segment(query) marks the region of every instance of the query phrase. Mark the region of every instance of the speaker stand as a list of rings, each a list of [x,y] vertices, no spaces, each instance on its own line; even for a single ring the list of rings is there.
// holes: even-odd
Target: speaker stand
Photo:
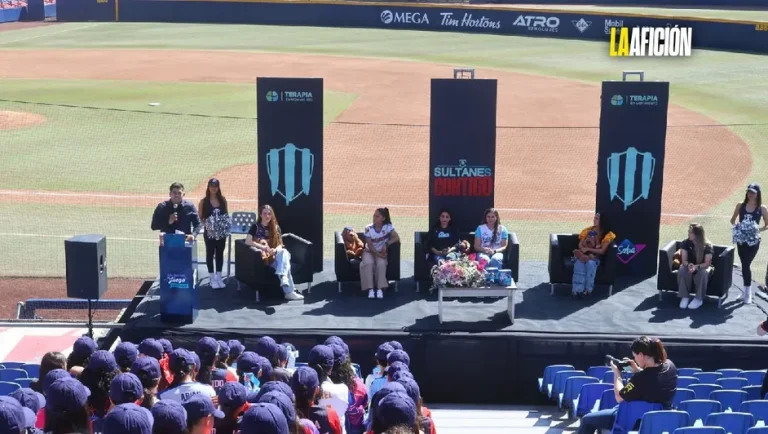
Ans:
[[[88,332],[88,336],[92,339],[94,339],[93,328],[93,317],[92,304],[92,300],[88,298],[88,320],[87,324]]]

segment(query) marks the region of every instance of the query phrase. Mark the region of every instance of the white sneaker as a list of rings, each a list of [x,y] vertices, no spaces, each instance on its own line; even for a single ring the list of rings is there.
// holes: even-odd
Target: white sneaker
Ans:
[[[286,276],[285,274],[280,277],[280,281],[281,287],[289,287],[290,285],[290,283],[287,274]]]
[[[703,305],[703,301],[700,299],[696,298],[692,300],[688,306],[688,309],[697,309]]]
[[[752,304],[752,291],[751,286],[744,287],[744,291],[743,300],[745,304]]]
[[[226,288],[226,284],[223,279],[221,275],[221,273],[216,273],[214,277],[217,282],[218,282],[219,288]]]
[[[682,298],[679,306],[681,309],[685,309],[688,307],[690,300],[688,297],[683,297],[685,298]]]
[[[303,300],[304,298],[304,296],[296,292],[291,292],[285,295],[285,297],[286,300],[292,300],[290,301],[299,300]]]
[[[376,298],[381,299],[383,299],[383,293],[382,289],[378,289],[376,293]]]
[[[368,299],[373,299],[375,298],[375,294],[374,289],[369,289],[368,294]]]
[[[216,289],[218,289],[223,288],[220,285],[219,281],[216,279],[216,275],[215,274],[211,274],[210,277],[210,284],[211,288]]]

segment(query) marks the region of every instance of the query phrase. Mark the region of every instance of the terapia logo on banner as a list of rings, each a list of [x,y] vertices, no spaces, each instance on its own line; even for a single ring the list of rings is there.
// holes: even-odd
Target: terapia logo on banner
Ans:
[[[611,105],[619,107],[620,106],[658,106],[658,96],[651,94],[646,94],[644,95],[629,95],[625,96],[619,95],[613,95],[610,100]]]
[[[280,101],[285,102],[313,102],[313,97],[312,92],[302,91],[275,91],[273,90],[266,93],[265,98],[269,102],[276,102]]]
[[[493,186],[492,171],[490,167],[484,166],[473,166],[469,165],[466,159],[460,159],[457,165],[439,165],[433,168],[433,178],[434,192],[435,196],[476,196],[487,197],[493,195]]]
[[[622,263],[627,264],[641,252],[647,246],[643,244],[634,244],[629,240],[625,238],[617,247],[617,257]]]
[[[648,199],[655,169],[656,160],[650,152],[639,152],[635,147],[629,147],[626,151],[619,153],[612,153],[607,160],[607,172],[609,184],[609,188],[610,200],[619,199],[624,205],[624,210],[626,210],[633,204],[641,199]],[[639,188],[636,189],[636,178],[639,164],[641,182]],[[619,185],[623,183],[623,193],[619,192]]]
[[[302,195],[309,195],[314,168],[314,156],[309,149],[298,148],[293,143],[288,143],[284,147],[272,149],[267,153],[267,171],[272,196],[279,195],[286,199],[286,206]],[[299,183],[297,187],[297,177]]]

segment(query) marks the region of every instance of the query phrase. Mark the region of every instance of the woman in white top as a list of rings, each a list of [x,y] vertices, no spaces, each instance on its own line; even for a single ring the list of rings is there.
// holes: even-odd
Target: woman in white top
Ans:
[[[364,236],[366,245],[360,266],[361,287],[363,291],[368,290],[368,299],[383,298],[383,289],[388,288],[388,281],[386,275],[388,246],[401,241],[391,221],[388,208],[376,208],[373,217],[373,223],[365,227]]]
[[[475,229],[474,249],[477,254],[478,261],[484,260],[487,264],[486,267],[491,267],[502,268],[503,256],[508,244],[508,231],[501,223],[498,211],[492,207],[484,211],[483,223]]]

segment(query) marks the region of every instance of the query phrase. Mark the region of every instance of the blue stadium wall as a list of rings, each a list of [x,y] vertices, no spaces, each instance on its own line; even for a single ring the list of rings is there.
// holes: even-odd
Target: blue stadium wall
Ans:
[[[708,19],[680,18],[624,14],[571,13],[549,10],[492,9],[475,6],[451,6],[399,3],[376,3],[268,2],[249,0],[232,1],[140,0],[57,0],[58,21],[180,22],[185,23],[216,23],[342,27],[459,32],[609,41],[609,27],[662,26],[693,27],[693,47],[761,53],[768,53],[768,23]],[[544,17],[545,25],[528,25],[542,20],[528,17]]]

